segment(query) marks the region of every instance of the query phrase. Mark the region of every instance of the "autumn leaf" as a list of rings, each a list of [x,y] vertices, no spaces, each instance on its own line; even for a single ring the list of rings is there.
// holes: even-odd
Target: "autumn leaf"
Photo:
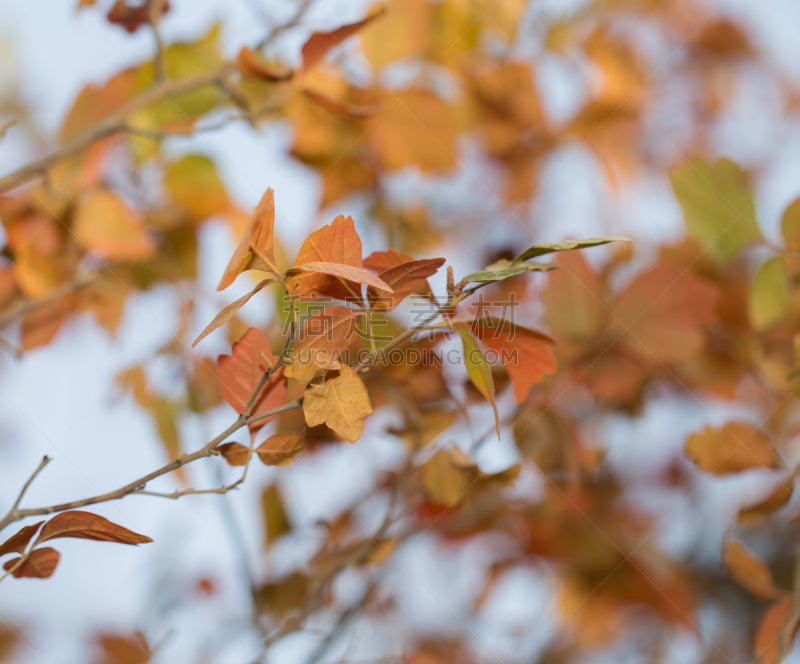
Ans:
[[[337,352],[341,353],[350,342],[355,331],[355,320],[358,312],[348,307],[340,306],[333,306],[315,312],[303,323],[292,351],[292,355],[301,358],[318,357],[318,352],[322,351],[336,359]]]
[[[699,468],[714,474],[725,474],[759,467],[774,468],[779,466],[780,461],[776,452],[765,434],[752,425],[745,422],[729,422],[721,427],[715,428],[708,426],[701,431],[688,436],[685,446],[686,453]]]
[[[329,51],[356,33],[384,13],[381,8],[377,11],[358,22],[344,25],[332,31],[324,32],[314,32],[302,47],[303,69],[309,69],[322,60]]]
[[[336,277],[343,280],[366,284],[378,289],[384,289],[389,292],[392,291],[391,287],[380,278],[364,269],[345,264],[326,262],[310,262],[291,269],[286,273],[290,274],[296,271],[316,273]],[[289,289],[299,293],[300,289],[301,281],[289,279]]]
[[[626,237],[602,237],[598,238],[590,238],[575,240],[569,240],[552,243],[543,243],[533,245],[521,253],[512,261],[511,265],[516,266],[524,261],[544,255],[552,253],[592,247],[607,244],[613,242],[631,242],[631,239]]]
[[[480,341],[482,345],[493,351],[509,372],[513,386],[515,398],[518,404],[523,403],[533,385],[540,383],[546,373],[554,373],[557,367],[555,359],[549,347],[556,344],[555,340],[541,332],[518,325],[508,320],[491,317],[483,317],[472,322],[470,329],[472,335]]]
[[[372,409],[366,388],[356,372],[347,365],[342,365],[338,372],[329,372],[321,384],[312,382],[306,389],[303,400],[303,409],[307,425],[311,427],[324,424],[349,442],[355,442],[361,435],[364,418],[372,413]]]
[[[218,374],[224,399],[239,413],[244,413],[248,402],[255,391],[264,373],[276,367],[279,360],[278,356],[274,356],[266,338],[257,328],[251,327],[240,340],[233,345],[232,354],[218,356]],[[253,404],[252,415],[278,407],[283,404],[286,396],[286,381],[282,365],[273,374]],[[251,432],[255,432],[276,416],[272,416],[250,424]]]
[[[231,210],[232,205],[222,180],[213,161],[204,155],[188,154],[169,164],[164,176],[164,184],[173,202],[178,205],[190,221],[196,222]]]
[[[777,485],[770,494],[763,499],[754,504],[741,508],[738,513],[738,522],[745,524],[757,522],[769,517],[775,512],[787,504],[791,500],[793,493],[794,477],[789,477]]]
[[[673,191],[683,209],[687,229],[716,260],[722,261],[731,258],[748,245],[761,241],[762,236],[756,220],[753,194],[747,183],[745,174],[738,165],[728,159],[722,159],[713,164],[698,156],[673,173],[671,177]]]
[[[367,106],[359,105],[336,99],[317,90],[310,88],[306,88],[302,91],[309,99],[324,108],[339,115],[349,118],[367,118],[375,116],[383,110],[384,104],[374,104]]]
[[[795,253],[800,253],[800,198],[798,198],[787,207],[782,216],[781,223],[781,229],[785,245],[788,250]]]
[[[257,270],[269,272],[277,276],[281,275],[275,262],[273,244],[275,208],[272,189],[267,189],[257,207],[240,242],[235,251],[217,288],[218,292],[231,285],[238,275],[247,270]]]
[[[19,567],[15,568],[22,558],[14,558],[9,560],[4,563],[3,567],[7,572],[13,570],[12,575],[16,578],[49,578],[53,573],[59,561],[60,557],[59,552],[52,548],[48,547],[43,548],[32,551],[22,563]]]
[[[124,544],[133,545],[152,542],[151,538],[134,532],[99,515],[77,510],[70,510],[56,515],[45,524],[35,542],[35,546],[46,541],[58,538],[80,538],[101,541],[115,542]]]
[[[246,47],[242,47],[237,58],[237,66],[242,75],[263,80],[269,82],[282,82],[290,80],[294,74],[291,70],[275,71],[266,66],[254,52],[254,51]]]
[[[689,359],[699,351],[703,343],[703,328],[713,319],[720,292],[714,285],[686,270],[682,270],[670,264],[660,263],[635,278],[610,306],[610,333],[634,354],[649,362],[673,363]]]
[[[30,541],[44,521],[41,521],[34,524],[22,527],[19,531],[6,540],[0,547],[0,556],[12,553],[17,553],[22,554]]]
[[[298,352],[292,353],[291,359],[287,364],[284,372],[287,377],[292,378],[305,386],[316,376],[319,371],[337,370],[341,368],[341,362],[332,357],[330,353],[324,349],[310,349],[304,352]]]
[[[234,466],[245,466],[248,462],[251,452],[250,448],[244,446],[238,443],[232,442],[219,445],[216,449],[229,465]]]
[[[338,215],[332,223],[314,232],[306,239],[301,247],[294,266],[299,269],[308,264],[337,264],[363,270],[361,239],[356,232],[352,218]],[[360,286],[356,283],[323,273],[309,272],[294,275],[289,282],[288,287],[296,296],[302,296],[315,294],[319,297],[324,296],[345,300],[350,297],[360,298]]]
[[[749,551],[739,541],[729,541],[724,545],[723,558],[725,566],[730,574],[738,583],[757,596],[766,599],[776,599],[784,593],[776,586],[771,573],[765,563]]]
[[[413,256],[390,248],[385,251],[375,251],[363,260],[363,266],[379,274],[392,268],[415,260]]]
[[[140,261],[151,257],[155,250],[155,243],[145,232],[143,220],[140,215],[127,206],[119,197],[107,190],[98,190],[80,199],[74,213],[73,231],[78,240],[87,248],[98,253],[103,258],[122,261]]]
[[[448,450],[441,449],[423,465],[423,484],[427,495],[432,500],[448,507],[453,507],[461,501],[470,483],[470,479],[464,469],[455,465]]]
[[[389,286],[388,290],[370,285],[367,290],[367,294],[373,309],[392,310],[404,299],[416,291],[426,282],[427,278],[435,274],[445,261],[445,257],[432,259],[413,260],[391,267],[380,273],[380,278]]]
[[[132,634],[102,633],[97,636],[97,643],[103,654],[103,659],[94,664],[147,664],[154,654],[143,635],[139,631]]]
[[[278,538],[282,535],[291,531],[291,525],[288,519],[282,497],[277,485],[271,484],[264,489],[261,497],[262,511],[265,523],[265,537],[266,545],[269,546]]]
[[[601,334],[609,314],[604,302],[604,283],[599,274],[593,271],[580,251],[563,253],[556,259],[561,269],[547,276],[547,284],[542,293],[541,299],[545,309],[545,319],[550,329],[559,339],[590,342]]]
[[[265,279],[260,282],[248,293],[233,302],[222,309],[193,342],[192,347],[196,346],[200,341],[213,331],[218,328],[227,323],[254,295],[268,285],[275,283],[275,279]]]
[[[775,256],[763,264],[757,272],[751,286],[748,299],[748,308],[750,320],[755,330],[762,331],[774,326],[786,319],[790,312],[790,302],[789,277],[783,257]]]
[[[483,354],[468,326],[462,323],[455,323],[454,327],[461,337],[463,344],[463,355],[468,375],[472,383],[485,398],[491,403],[494,414],[497,437],[500,438],[500,420],[495,398],[494,384],[490,367],[486,362]]]
[[[793,616],[794,612],[793,603],[790,598],[784,598],[770,605],[764,613],[755,636],[754,645],[755,664],[779,664],[789,652],[784,652],[784,644],[788,643],[790,648],[793,643],[798,626],[798,622]]]
[[[303,436],[298,434],[280,434],[269,437],[255,449],[261,462],[267,465],[283,466],[292,463],[294,457],[302,451],[303,447]]]

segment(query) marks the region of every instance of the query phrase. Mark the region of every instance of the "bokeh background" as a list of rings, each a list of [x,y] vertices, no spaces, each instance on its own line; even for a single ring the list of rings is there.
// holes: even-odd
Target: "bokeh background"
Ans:
[[[782,210],[800,194],[800,129],[796,116],[800,91],[800,4],[787,0],[734,0],[700,3],[531,1],[521,10],[497,0],[476,13],[507,9],[514,17],[514,38],[485,45],[487,62],[511,59],[529,66],[546,126],[567,125],[594,94],[603,97],[603,75],[616,71],[615,52],[587,64],[583,27],[570,32],[569,18],[591,11],[635,52],[641,115],[593,143],[594,131],[579,129],[537,158],[536,168],[495,157],[473,130],[457,132],[454,162],[441,170],[407,164],[381,172],[380,192],[395,201],[424,201],[436,239],[405,238],[376,219],[374,189],[326,200],[321,170],[290,155],[297,126],[283,116],[255,128],[239,120],[199,135],[170,137],[160,148],[166,160],[197,153],[212,158],[231,199],[243,210],[252,210],[267,186],[275,189],[277,237],[289,258],[307,234],[340,213],[353,215],[367,252],[389,245],[423,256],[445,255],[458,276],[482,267],[500,252],[572,237],[626,235],[634,239],[635,255],[613,276],[616,288],[653,261],[660,246],[685,238],[684,216],[666,173],[697,153],[729,157],[751,172],[757,216],[765,237],[779,245]],[[176,501],[140,496],[97,506],[93,511],[155,539],[155,544],[137,548],[64,540],[60,568],[49,581],[7,579],[0,588],[0,621],[22,630],[8,662],[104,662],[97,635],[143,630],[160,662],[250,662],[257,657],[261,638],[250,624],[253,605],[243,566],[259,579],[282,575],[315,552],[320,543],[320,521],[334,517],[368,493],[374,473],[396,467],[403,453],[385,427],[399,424],[396,411],[378,411],[358,444],[329,446],[282,468],[256,467],[242,489],[220,496],[189,496]],[[165,451],[154,421],[116,381],[121,372],[148,359],[148,376],[164,395],[183,389],[172,358],[155,353],[181,331],[180,305],[189,296],[197,301],[189,342],[217,310],[252,287],[247,281],[221,294],[214,289],[238,238],[235,223],[213,216],[198,232],[197,284],[164,283],[128,296],[116,336],[85,315],[72,317],[49,343],[17,357],[0,357],[0,509],[10,504],[43,454],[55,459],[24,498],[27,505],[51,504],[115,488],[163,463]],[[327,660],[374,661],[409,650],[413,634],[468,642],[476,662],[544,662],[559,628],[558,591],[549,564],[504,575],[477,616],[470,607],[500,544],[488,542],[453,549],[424,534],[398,556],[385,578],[395,604],[390,618],[379,614],[354,624]],[[656,387],[636,409],[610,410],[592,420],[587,436],[625,487],[623,500],[651,514],[653,546],[676,560],[694,559],[721,574],[720,545],[740,507],[762,497],[775,477],[769,470],[728,477],[703,477],[689,494],[662,489],[655,480],[680,456],[687,434],[749,413],[746,403]],[[152,57],[154,38],[147,28],[131,34],[107,21],[104,2],[78,10],[74,0],[31,0],[0,3],[0,120],[19,120],[0,141],[0,168],[4,175],[57,145],[60,125],[81,89]],[[751,662],[747,619],[734,624],[729,613],[708,606],[653,651],[649,629],[582,650],[580,661]],[[175,0],[160,25],[164,43],[196,40],[218,22],[221,54],[228,61],[294,15],[299,5],[275,0]],[[361,19],[370,3],[344,0],[311,3],[300,22],[274,45],[273,56],[294,68],[308,34]],[[295,531],[265,550],[261,492],[278,479]],[[228,424],[232,410],[224,403],[178,422],[183,449],[195,449]],[[690,27],[700,16],[736,25],[746,46],[721,47],[705,61],[691,49],[703,26]],[[486,472],[501,470],[520,457],[511,428],[504,428],[502,439],[482,445],[475,459]],[[368,84],[374,71],[355,36],[332,58],[356,84]],[[300,662],[321,638],[312,628],[278,642],[265,662]],[[210,462],[191,469],[192,485],[214,486],[235,472]],[[266,298],[241,314],[246,322],[265,327],[278,316],[275,303]],[[432,71],[425,80],[447,99],[457,99],[451,74]],[[400,86],[420,71],[413,62],[399,63],[381,79]],[[507,196],[508,171],[517,169],[532,182],[525,196]],[[197,349],[210,358],[229,350],[231,340],[218,333]],[[664,35],[658,28],[673,19],[646,13],[661,3],[686,16]],[[525,472],[515,490],[528,495],[542,494],[545,479]],[[473,403],[477,431],[492,423],[489,409]],[[541,306],[532,295],[524,316],[543,327]],[[554,44],[553,25],[561,25],[577,44]],[[605,247],[586,255],[591,265],[602,265],[613,252]],[[182,485],[169,476],[152,487],[169,492]],[[380,498],[365,513],[380,521]],[[444,288],[443,274],[436,276],[433,290]],[[394,38],[410,39],[400,26]]]

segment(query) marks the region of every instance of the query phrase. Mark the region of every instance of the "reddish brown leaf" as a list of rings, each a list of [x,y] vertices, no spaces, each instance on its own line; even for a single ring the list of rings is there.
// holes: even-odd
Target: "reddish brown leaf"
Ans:
[[[94,664],[146,664],[154,655],[142,633],[137,632],[131,635],[110,633],[102,634],[97,637],[97,643],[101,650],[100,655]]]
[[[380,278],[392,288],[391,292],[370,286],[367,291],[371,304],[375,308],[390,310],[394,309],[404,299],[416,291],[426,282],[427,278],[435,274],[445,262],[445,258],[414,260],[392,267],[380,273]]]
[[[244,47],[240,51],[237,60],[237,65],[242,75],[263,80],[270,82],[278,82],[287,81],[292,78],[294,73],[290,70],[278,71],[273,71],[266,66],[251,49]]]
[[[549,347],[557,343],[552,338],[538,331],[519,326],[509,321],[491,317],[485,317],[474,322],[471,329],[475,337],[486,347],[495,354],[494,359],[490,353],[488,360],[500,360],[509,372],[517,403],[522,403],[526,398],[532,386],[541,382],[546,373],[554,373],[557,367],[555,359]]]
[[[49,578],[55,570],[60,558],[59,552],[52,548],[48,547],[34,550],[24,562],[11,573],[16,578]],[[3,566],[6,571],[12,570],[22,558],[15,558],[5,562]]]
[[[293,349],[293,355],[303,358],[304,352],[322,350],[335,357],[337,353],[341,353],[349,344],[355,331],[355,319],[359,314],[353,309],[342,306],[334,306],[315,313],[309,317],[298,333],[298,337]]]
[[[363,266],[378,273],[379,274],[399,265],[415,260],[411,255],[392,249],[385,251],[375,251],[363,260]]]
[[[58,514],[45,524],[36,540],[36,544],[58,538],[80,538],[93,540],[114,542],[131,545],[153,542],[151,538],[134,532],[110,521],[102,516],[78,510],[72,510]]]
[[[22,527],[17,533],[13,535],[0,546],[0,556],[11,553],[23,554],[27,545],[39,528],[45,522],[41,521],[34,524]]]
[[[274,225],[274,199],[272,189],[267,189],[257,207],[239,244],[234,252],[219,284],[216,290],[223,290],[233,283],[237,276],[247,270],[254,270],[267,271],[278,276],[279,272],[275,262],[273,245]]]
[[[303,68],[307,69],[318,63],[329,51],[360,30],[375,19],[383,15],[384,10],[380,10],[360,21],[342,26],[330,32],[314,32],[302,48]]]
[[[274,279],[265,279],[260,282],[250,292],[223,308],[207,326],[195,340],[192,345],[193,347],[209,334],[216,329],[228,322],[238,311],[245,304],[258,292],[266,286],[272,283],[276,283]]]
[[[672,363],[689,359],[701,349],[703,340],[703,328],[713,319],[719,295],[718,289],[710,283],[688,271],[662,262],[636,278],[611,306],[611,329],[613,334],[621,336],[621,343],[631,351],[646,361]]]
[[[250,456],[250,449],[238,443],[233,442],[220,445],[216,448],[225,459],[230,466],[243,466],[247,464]]]
[[[277,364],[279,357],[272,354],[268,341],[258,329],[252,327],[233,346],[231,355],[221,355],[218,359],[218,373],[224,398],[239,414],[243,413],[249,400],[259,383],[264,373]],[[281,366],[270,379],[255,402],[252,415],[283,405],[286,395],[286,380]],[[269,417],[251,424],[251,431],[256,431],[273,418]]]
[[[271,436],[266,440],[255,450],[258,455],[261,462],[267,465],[287,465],[292,462],[294,457],[303,449],[303,436],[294,434],[296,435],[279,435]]]

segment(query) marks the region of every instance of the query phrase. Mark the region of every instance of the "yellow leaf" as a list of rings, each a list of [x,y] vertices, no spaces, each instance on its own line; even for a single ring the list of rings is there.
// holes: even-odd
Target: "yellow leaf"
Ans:
[[[265,526],[265,541],[267,546],[271,545],[277,538],[291,530],[291,525],[287,516],[282,498],[277,486],[273,484],[268,486],[263,492],[261,498],[262,506],[262,510]]]
[[[696,158],[671,175],[672,186],[676,197],[683,208],[687,230],[698,240],[711,256],[720,261],[731,258],[747,245],[761,240],[762,236],[756,221],[753,194],[746,182],[745,174],[736,163],[724,158],[713,165],[701,158]]]
[[[329,374],[322,384],[311,383],[304,392],[303,407],[306,423],[311,427],[324,424],[349,442],[355,442],[361,435],[364,418],[372,413],[367,389],[355,371],[347,365],[342,365],[336,375]]]
[[[755,329],[759,331],[767,329],[784,320],[790,314],[790,298],[788,276],[784,261],[781,256],[776,256],[763,264],[757,273],[750,289],[748,303],[750,321]]]
[[[461,324],[455,324],[454,328],[459,332],[463,342],[464,359],[469,377],[473,384],[491,404],[493,408],[498,439],[500,438],[500,424],[498,410],[496,404],[493,378],[490,369],[476,340],[471,333],[468,326]]]
[[[154,241],[144,232],[142,217],[111,192],[101,190],[91,193],[80,201],[75,212],[73,224],[73,232],[81,243],[87,248],[107,259],[137,261],[143,260],[153,255],[155,247]]]
[[[777,467],[779,463],[778,456],[765,434],[746,422],[730,422],[716,429],[708,426],[701,431],[689,436],[685,445],[686,454],[702,469],[714,474],[724,474],[759,467]]]
[[[787,207],[782,217],[781,227],[786,248],[790,251],[795,252],[800,252],[800,198],[798,198]]]
[[[284,373],[288,377],[293,378],[304,385],[309,383],[315,377],[319,371],[326,370],[339,370],[341,367],[341,363],[330,355],[327,350],[316,348],[294,353],[287,363]]]
[[[214,164],[209,158],[201,155],[187,155],[170,164],[164,178],[164,183],[172,198],[185,212],[191,221],[198,221],[226,211],[231,205],[227,193]]]
[[[446,450],[441,449],[423,465],[423,485],[428,496],[431,500],[449,507],[454,506],[460,502],[471,481],[467,470],[455,464],[452,455]]]

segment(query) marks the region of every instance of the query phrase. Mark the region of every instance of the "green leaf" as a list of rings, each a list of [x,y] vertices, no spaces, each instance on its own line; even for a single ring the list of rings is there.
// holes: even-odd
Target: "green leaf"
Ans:
[[[494,268],[490,265],[486,270],[473,273],[467,276],[466,279],[471,282],[492,282],[501,281],[528,272],[537,271],[544,272],[556,269],[558,265],[551,263],[521,263],[523,264],[512,266],[509,264]]]
[[[498,410],[496,404],[494,386],[491,371],[476,340],[472,334],[468,325],[461,323],[457,323],[453,325],[462,338],[465,365],[470,379],[473,384],[479,391],[492,405],[494,412],[497,435],[500,439],[500,426]]]
[[[560,242],[536,244],[530,247],[517,256],[510,265],[515,266],[526,260],[551,253],[579,249],[597,246],[619,241],[622,242],[631,242],[631,239],[626,237],[598,237],[575,240],[568,240]]]
[[[746,181],[746,173],[735,163],[728,159],[722,159],[712,164],[702,158],[695,158],[672,174],[671,180],[674,193],[683,210],[687,229],[716,260],[721,261],[731,258],[747,245],[761,241],[762,236],[756,221],[753,194]]]
[[[790,311],[790,298],[787,269],[782,257],[777,256],[764,263],[758,271],[750,288],[748,305],[750,321],[756,330],[761,331],[769,328],[785,319]]]

